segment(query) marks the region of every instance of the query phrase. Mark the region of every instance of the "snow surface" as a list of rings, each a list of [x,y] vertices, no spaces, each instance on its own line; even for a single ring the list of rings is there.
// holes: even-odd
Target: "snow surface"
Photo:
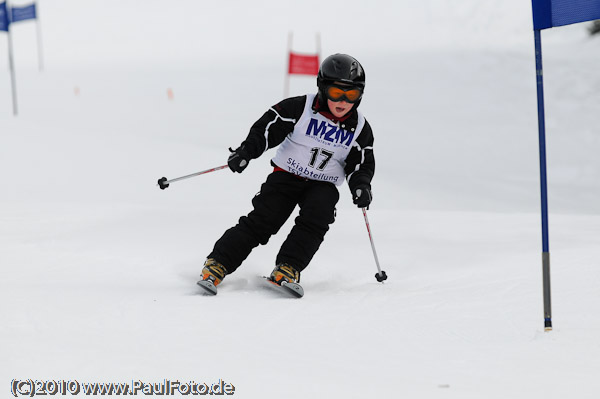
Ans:
[[[0,396],[8,398],[11,379],[77,380],[81,382],[158,382],[166,379],[212,383],[222,379],[236,386],[234,398],[598,398],[600,368],[600,267],[600,112],[599,40],[587,37],[584,24],[543,31],[546,101],[554,331],[543,332],[539,179],[535,78],[530,2],[513,0],[345,1],[218,1],[55,0],[39,2],[46,69],[37,71],[35,23],[24,22],[13,28],[20,116],[12,116],[7,62],[1,66],[0,93],[0,321]],[[251,209],[250,200],[269,171],[270,153],[252,162],[242,176],[224,170],[177,183],[163,192],[156,187],[158,177],[173,178],[226,163],[227,147],[240,144],[252,123],[282,96],[288,30],[294,30],[296,51],[312,52],[315,32],[321,32],[323,53],[346,52],[359,58],[367,71],[367,90],[361,107],[375,130],[377,163],[373,203],[369,214],[379,258],[390,279],[381,285],[373,277],[376,269],[361,212],[353,206],[346,186],[342,187],[337,220],[302,279],[306,294],[302,300],[283,298],[264,288],[259,277],[271,271],[277,250],[292,225],[288,223],[268,245],[256,249],[238,272],[226,278],[217,297],[204,296],[195,284],[205,257],[220,234]],[[293,95],[315,91],[315,78],[294,77],[291,86]],[[0,54],[6,54],[6,39],[0,34]]]

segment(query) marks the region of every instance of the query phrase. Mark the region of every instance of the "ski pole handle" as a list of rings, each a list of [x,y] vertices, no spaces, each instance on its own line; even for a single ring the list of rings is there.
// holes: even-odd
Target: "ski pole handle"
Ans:
[[[385,271],[382,271],[379,262],[374,243],[372,236],[371,230],[366,211],[366,208],[361,208],[363,213],[368,233],[375,261],[378,271],[379,272],[374,275],[378,282],[382,282],[387,279],[387,275]]]
[[[176,178],[169,180],[168,181],[166,177],[162,177],[162,178],[158,180],[158,184],[157,185],[163,190],[168,187],[169,187],[169,184],[175,182],[193,177],[212,172],[223,169],[228,168],[228,164],[220,166],[214,168],[195,173],[188,175]]]

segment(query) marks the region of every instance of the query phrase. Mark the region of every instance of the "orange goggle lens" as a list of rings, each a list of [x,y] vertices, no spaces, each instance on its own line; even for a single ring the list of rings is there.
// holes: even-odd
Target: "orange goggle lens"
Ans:
[[[340,101],[345,98],[347,102],[352,103],[356,102],[361,98],[362,92],[360,89],[354,88],[347,89],[343,89],[337,86],[329,86],[326,91],[327,96],[330,100],[335,101]]]

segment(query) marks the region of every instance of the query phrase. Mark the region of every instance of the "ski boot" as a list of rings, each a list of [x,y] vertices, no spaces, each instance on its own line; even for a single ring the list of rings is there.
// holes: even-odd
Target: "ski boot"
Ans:
[[[280,263],[275,268],[267,279],[271,283],[280,287],[298,298],[304,296],[304,289],[299,285],[300,277],[300,273],[290,265],[286,263]]]
[[[205,261],[204,267],[202,271],[202,280],[198,281],[197,283],[200,287],[204,288],[207,292],[213,295],[217,294],[217,287],[228,273],[225,267],[214,259],[210,258]]]
[[[288,283],[299,283],[300,279],[300,273],[297,271],[290,265],[286,263],[279,263],[272,272],[270,276],[270,280],[275,283],[281,285],[284,281]]]

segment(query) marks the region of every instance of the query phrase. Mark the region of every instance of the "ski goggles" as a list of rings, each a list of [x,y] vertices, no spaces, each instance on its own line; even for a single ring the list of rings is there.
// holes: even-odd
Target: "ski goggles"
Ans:
[[[340,101],[345,100],[350,103],[354,103],[358,101],[362,96],[363,91],[359,88],[353,87],[344,88],[339,86],[332,85],[327,87],[325,91],[326,97],[332,101],[336,102]]]

